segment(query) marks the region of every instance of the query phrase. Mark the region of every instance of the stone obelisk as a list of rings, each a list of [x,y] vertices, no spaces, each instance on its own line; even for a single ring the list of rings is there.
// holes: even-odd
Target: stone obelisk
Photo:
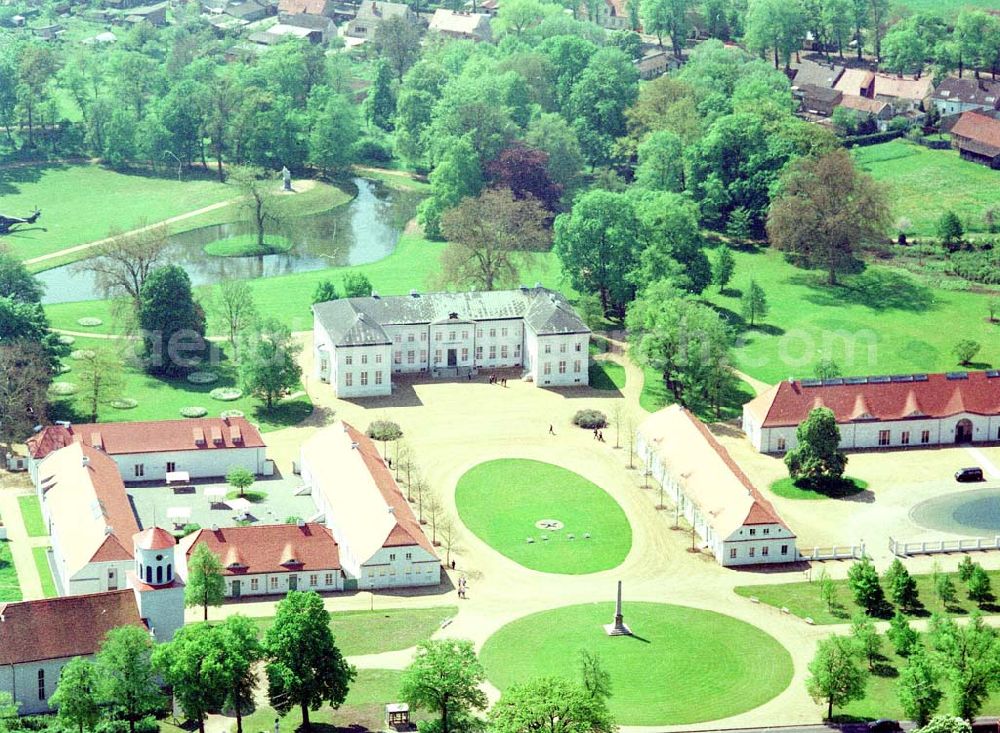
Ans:
[[[622,603],[622,581],[618,580],[617,595],[615,614],[613,623],[604,625],[604,629],[607,635],[614,636],[633,635],[628,626],[623,622]]]

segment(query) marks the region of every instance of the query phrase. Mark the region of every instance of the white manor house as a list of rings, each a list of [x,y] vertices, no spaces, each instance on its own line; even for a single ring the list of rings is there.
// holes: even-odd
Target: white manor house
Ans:
[[[333,300],[314,305],[315,377],[334,386],[338,398],[391,395],[392,374],[424,374],[444,378],[465,378],[482,370],[521,368],[523,377],[541,386],[564,387],[588,385],[588,349],[590,330],[561,293],[537,286],[504,291],[412,294],[405,296],[381,297],[375,292],[371,296]]]

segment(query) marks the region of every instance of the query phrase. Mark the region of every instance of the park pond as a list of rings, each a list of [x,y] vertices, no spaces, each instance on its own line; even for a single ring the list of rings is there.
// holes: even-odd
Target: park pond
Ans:
[[[227,279],[246,279],[276,276],[346,265],[362,265],[382,259],[392,253],[406,224],[414,215],[422,195],[388,187],[377,181],[355,177],[352,181],[358,193],[348,204],[323,213],[293,218],[284,224],[279,233],[293,243],[287,252],[258,256],[236,257],[218,257],[207,255],[203,250],[208,243],[248,235],[253,227],[248,221],[207,226],[171,235],[164,261],[180,265],[186,270],[194,286],[214,284]],[[80,268],[77,263],[40,272],[36,276],[47,288],[42,302],[50,304],[102,299],[103,295],[96,287],[93,274]]]

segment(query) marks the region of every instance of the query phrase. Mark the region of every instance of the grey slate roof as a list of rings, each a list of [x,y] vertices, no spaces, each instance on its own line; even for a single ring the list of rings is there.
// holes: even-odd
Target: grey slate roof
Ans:
[[[563,295],[542,287],[524,288],[514,290],[452,293],[433,293],[386,297],[374,296],[327,301],[313,305],[314,316],[329,334],[335,346],[387,344],[391,342],[382,325],[427,324],[450,320],[453,313],[459,321],[522,319],[538,335],[585,333],[590,331]]]
[[[967,104],[975,104],[994,109],[1000,108],[1000,82],[995,82],[984,78],[980,79],[968,78],[960,79],[953,77],[946,77],[935,90],[932,97],[943,101],[956,101]]]

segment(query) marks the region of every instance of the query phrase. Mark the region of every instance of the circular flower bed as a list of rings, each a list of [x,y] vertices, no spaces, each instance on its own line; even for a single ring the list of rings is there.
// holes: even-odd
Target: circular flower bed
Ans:
[[[214,389],[209,393],[211,398],[220,401],[233,401],[242,397],[242,391],[236,388],[230,387],[220,387]]]
[[[102,319],[95,317],[82,317],[77,320],[78,325],[85,327],[94,327],[101,326],[103,323]]]
[[[220,413],[220,417],[225,418],[241,418],[245,417],[245,413],[241,410],[235,409],[228,409],[230,410],[225,410]]]
[[[110,402],[111,407],[122,410],[134,409],[138,404],[137,400],[130,398],[118,398]]]
[[[75,383],[69,382],[61,381],[59,382],[53,382],[50,387],[50,391],[55,395],[66,396],[74,394],[78,391],[78,387]]]
[[[76,339],[72,336],[63,334],[64,335],[59,335],[57,339],[60,344],[68,346],[74,344]]]
[[[186,376],[186,380],[190,383],[195,384],[209,384],[218,380],[218,376],[216,373],[207,371],[195,371],[190,373]]]
[[[79,349],[71,352],[69,357],[75,360],[91,359],[96,356],[96,352],[91,349]]]
[[[180,413],[183,417],[190,418],[199,418],[207,415],[207,409],[199,406],[192,406],[188,407],[180,408]]]

